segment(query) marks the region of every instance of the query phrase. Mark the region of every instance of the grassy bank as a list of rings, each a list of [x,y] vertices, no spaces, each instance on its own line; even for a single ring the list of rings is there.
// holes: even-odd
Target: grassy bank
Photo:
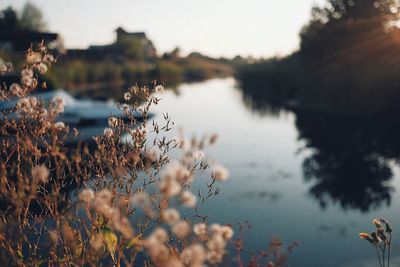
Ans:
[[[221,61],[198,56],[189,56],[184,58],[170,59],[158,58],[151,62],[137,62],[128,60],[123,62],[107,61],[101,61],[93,62],[76,59],[69,60],[67,56],[59,60],[62,61],[61,67],[46,74],[46,78],[56,87],[73,88],[91,88],[109,86],[113,87],[128,83],[133,80],[137,81],[143,84],[147,84],[154,80],[161,81],[168,85],[175,84],[186,81],[202,80],[217,77],[224,77],[232,75],[233,71],[230,65]]]

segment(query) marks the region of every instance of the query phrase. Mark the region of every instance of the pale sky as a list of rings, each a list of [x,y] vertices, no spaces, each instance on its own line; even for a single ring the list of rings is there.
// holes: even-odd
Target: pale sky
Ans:
[[[50,30],[61,34],[67,48],[84,48],[91,44],[104,44],[111,43],[114,39],[114,30],[120,25],[128,31],[145,31],[160,53],[171,50],[178,45],[184,53],[196,51],[213,56],[226,56],[230,57],[235,55],[265,57],[276,55],[285,55],[296,49],[299,43],[298,34],[301,28],[310,17],[310,10],[313,4],[326,2],[323,0],[30,0],[41,9],[43,13]],[[19,10],[26,1],[22,0],[0,0],[0,9],[11,5]]]

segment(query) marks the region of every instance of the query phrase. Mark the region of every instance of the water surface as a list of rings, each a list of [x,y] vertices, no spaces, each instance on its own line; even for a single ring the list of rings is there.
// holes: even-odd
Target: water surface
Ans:
[[[220,194],[201,207],[202,213],[210,215],[210,221],[233,224],[249,220],[253,228],[246,232],[246,250],[251,251],[265,250],[271,237],[279,237],[286,245],[295,240],[301,244],[290,257],[290,266],[377,266],[375,251],[364,241],[359,239],[358,232],[374,230],[370,220],[376,217],[385,217],[395,226],[400,224],[399,203],[400,173],[397,162],[400,157],[400,130],[394,118],[359,119],[319,114],[315,112],[292,112],[269,108],[255,108],[251,101],[238,90],[233,79],[218,79],[195,84],[183,84],[175,90],[169,90],[160,96],[162,100],[155,110],[160,120],[162,112],[169,112],[177,128],[182,126],[187,136],[217,133],[219,137],[217,145],[207,150],[208,155],[227,166],[231,174],[230,180],[222,185]],[[395,233],[394,239],[400,244],[400,236]],[[177,135],[177,130],[170,135]]]

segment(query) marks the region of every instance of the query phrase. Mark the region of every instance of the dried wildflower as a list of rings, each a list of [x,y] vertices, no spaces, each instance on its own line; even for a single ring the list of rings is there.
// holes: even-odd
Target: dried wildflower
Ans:
[[[132,95],[130,94],[132,93],[127,92],[124,94],[124,98],[126,102],[127,101],[131,100]]]
[[[117,211],[113,209],[110,205],[111,203],[112,195],[110,191],[106,189],[103,189],[95,195],[95,198],[93,204],[94,209],[101,214],[108,218],[111,218]]]
[[[189,191],[185,191],[181,193],[180,200],[182,204],[188,207],[194,208],[196,205],[197,199],[195,195]]]
[[[159,147],[154,146],[152,147],[146,151],[146,158],[153,162],[157,161],[157,160],[159,156],[160,152],[158,148]],[[136,134],[141,137],[145,137],[144,136],[147,131],[148,130],[144,127],[140,129],[137,129]]]
[[[110,128],[105,128],[103,132],[104,136],[109,139],[110,139],[112,138],[114,134],[112,129]]]
[[[185,166],[178,162],[173,162],[169,163],[165,171],[162,175],[165,179],[168,179],[172,177],[174,179],[179,183],[182,184],[188,184],[192,182],[193,178],[193,176],[191,172]]]
[[[372,238],[375,244],[379,243],[381,241],[376,232],[372,232],[371,235]]]
[[[93,191],[94,190],[89,189],[85,189],[81,191],[79,195],[80,200],[84,202],[89,204],[90,203],[94,200],[95,196],[95,195]]]
[[[232,228],[233,227],[227,226],[222,226],[221,228],[222,236],[226,241],[231,240],[233,238],[234,232]]]
[[[191,231],[191,228],[188,222],[183,220],[178,222],[172,226],[171,230],[178,238],[183,239],[189,235]]]
[[[181,186],[177,181],[175,177],[171,176],[167,176],[163,178],[158,184],[160,191],[167,197],[172,197],[178,195],[181,190]]]
[[[196,151],[195,150],[192,154],[193,159],[195,160],[199,160],[203,159],[205,155],[203,151],[199,150]]]
[[[49,171],[47,167],[45,165],[41,165],[33,168],[31,174],[34,181],[36,181],[46,183],[48,180],[49,175]]]
[[[12,85],[11,83],[10,90],[11,94],[15,96],[19,96],[21,95],[23,91],[19,84],[15,83],[13,83]]]
[[[115,117],[110,117],[108,120],[108,125],[113,128],[117,127],[118,125],[118,119]]]
[[[104,247],[104,239],[103,235],[99,233],[100,234],[96,234],[93,236],[92,237],[90,241],[90,244],[93,249],[97,251]]]
[[[391,229],[389,222],[386,220],[382,218],[380,218],[380,221],[385,224],[386,229],[385,229],[388,234],[389,232],[389,235],[392,231],[392,227]]]
[[[176,209],[170,208],[166,209],[161,211],[161,219],[166,223],[172,225],[178,222],[180,218],[180,214],[179,213]]]
[[[382,228],[382,226],[379,220],[378,219],[374,219],[372,222],[376,227],[376,228],[380,229],[378,228]]]
[[[218,138],[218,135],[217,134],[213,134],[210,138],[209,140],[209,144],[211,145],[215,144]]]
[[[27,52],[25,56],[25,59],[27,63],[32,64],[38,61],[39,60],[38,55],[31,50]]]
[[[57,115],[64,112],[64,102],[61,97],[57,96],[50,100],[49,107],[49,112],[54,115]]]
[[[218,165],[214,165],[213,168],[212,175],[215,180],[222,181],[226,181],[229,177],[229,172],[226,168],[221,165],[217,164]]]
[[[207,227],[205,223],[198,223],[193,226],[193,231],[197,236],[202,237],[206,236],[207,234]]]
[[[55,62],[55,58],[50,54],[46,54],[43,58],[43,61],[47,63],[53,63]]]
[[[54,125],[55,128],[60,131],[61,130],[65,129],[65,124],[62,122],[56,122]]]
[[[150,198],[148,194],[146,192],[142,191],[137,191],[139,192],[135,192],[135,194],[131,197],[130,201],[133,206],[142,207],[150,203]]]
[[[168,237],[168,236],[167,232],[163,229],[158,227],[158,228],[155,229],[152,233],[151,237],[153,237],[159,241],[159,242],[163,242],[162,243],[167,241]]]
[[[21,82],[24,87],[30,87],[32,86],[34,81],[33,76],[33,71],[30,69],[24,69],[21,73]]]
[[[212,238],[207,241],[207,249],[208,247],[207,260],[212,264],[217,264],[222,262],[223,257],[225,253],[225,249],[226,243],[224,239],[223,239],[221,235],[213,235]]]
[[[155,86],[154,90],[156,91],[154,92],[164,92],[164,87],[162,85],[159,85]]]
[[[392,237],[392,233],[391,235],[392,230],[389,225],[388,221],[382,218],[379,219],[375,219],[371,222],[376,226],[376,231],[370,234],[366,233],[359,233],[360,238],[367,240],[371,244],[375,247],[379,260],[380,266],[390,266],[391,251]],[[383,228],[381,223],[385,224],[386,229]]]
[[[384,232],[384,229],[383,228],[379,228],[376,233],[377,233],[378,237],[384,242],[386,242],[388,239]]]
[[[22,98],[18,100],[16,107],[18,112],[23,115],[29,116],[33,116],[35,115],[35,111],[39,103],[36,97],[31,96],[31,97]]]
[[[206,259],[206,253],[205,249],[202,245],[198,244],[192,244],[184,249],[181,254],[180,256],[183,263],[187,266],[202,266]]]
[[[112,221],[112,223],[113,227],[123,235],[126,239],[130,239],[134,237],[134,233],[129,221],[126,217],[114,217]]]
[[[47,65],[44,64],[44,63],[40,63],[36,65],[37,70],[41,73],[39,74],[44,74],[46,73],[48,69]]]
[[[122,107],[122,109],[124,113],[124,115],[129,115],[130,111],[130,108],[128,104],[123,104]]]
[[[6,74],[7,73],[13,70],[12,64],[7,62],[8,63],[4,63],[0,64],[0,75]]]

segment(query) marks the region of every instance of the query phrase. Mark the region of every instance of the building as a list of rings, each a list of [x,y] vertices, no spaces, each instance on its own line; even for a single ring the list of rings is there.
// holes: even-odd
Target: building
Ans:
[[[6,50],[18,53],[18,52],[22,53],[26,51],[31,45],[36,45],[43,41],[44,41],[47,47],[60,53],[64,53],[63,39],[56,33],[52,33],[40,32],[24,30],[11,30],[9,31],[5,31],[0,34],[0,49]]]
[[[126,32],[121,26],[115,30],[116,36],[114,43],[106,45],[92,45],[87,48],[89,49],[68,49],[68,58],[73,59],[77,58],[85,60],[103,60],[107,59],[117,61],[131,60],[150,61],[157,57],[157,52],[151,40],[147,38],[146,34],[143,32]]]

